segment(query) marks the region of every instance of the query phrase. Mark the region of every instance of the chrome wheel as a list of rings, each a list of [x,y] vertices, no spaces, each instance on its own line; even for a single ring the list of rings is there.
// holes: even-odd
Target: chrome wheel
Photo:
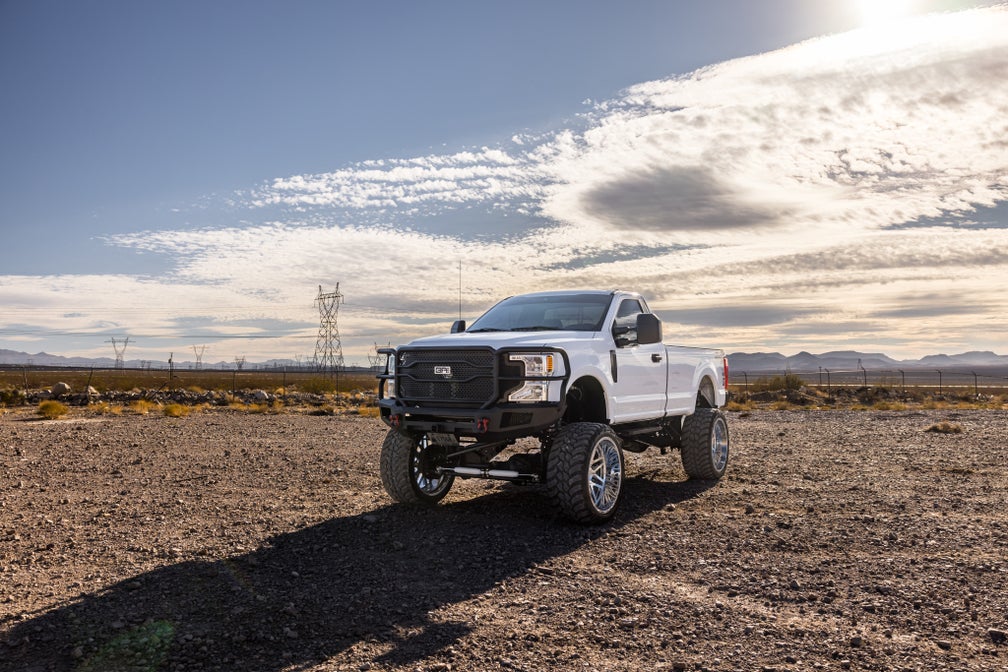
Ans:
[[[712,428],[710,442],[711,460],[716,472],[723,472],[727,464],[729,449],[729,443],[727,426],[723,417],[717,417]]]
[[[606,514],[613,508],[619,499],[622,477],[622,467],[619,449],[614,440],[605,436],[594,445],[589,459],[588,472],[588,483],[593,506],[601,514]]]
[[[416,489],[420,494],[428,497],[439,498],[452,484],[452,479],[444,475],[436,474],[426,463],[427,452],[429,448],[427,438],[423,437],[416,445],[412,451],[411,470]]]

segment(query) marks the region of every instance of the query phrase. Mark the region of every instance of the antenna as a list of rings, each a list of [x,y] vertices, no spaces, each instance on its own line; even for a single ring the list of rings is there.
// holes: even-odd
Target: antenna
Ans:
[[[111,337],[106,343],[111,342],[112,345],[115,352],[115,369],[124,369],[124,353],[129,341],[128,335],[120,344],[115,337]]]
[[[462,261],[460,258],[459,263],[459,315],[458,319],[461,320],[462,318]]]
[[[334,372],[338,375],[344,365],[343,356],[337,321],[339,305],[343,303],[343,296],[339,290],[339,282],[334,292],[324,293],[320,284],[318,295],[315,300],[320,312],[320,323],[314,359],[316,369],[325,372]]]
[[[194,345],[192,347],[196,360],[195,368],[198,370],[202,368],[202,359],[207,345],[198,346]]]

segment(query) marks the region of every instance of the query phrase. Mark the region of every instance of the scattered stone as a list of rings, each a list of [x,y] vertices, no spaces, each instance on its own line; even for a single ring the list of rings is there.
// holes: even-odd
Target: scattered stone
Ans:
[[[952,645],[951,641],[942,639],[943,640],[936,640],[936,645],[941,649],[946,651],[951,649]]]
[[[70,385],[64,382],[59,382],[52,386],[52,392],[53,396],[59,397],[70,393],[72,389]]]
[[[1005,644],[1008,639],[1008,633],[1001,629],[991,628],[987,632],[988,636],[994,644],[998,645]]]

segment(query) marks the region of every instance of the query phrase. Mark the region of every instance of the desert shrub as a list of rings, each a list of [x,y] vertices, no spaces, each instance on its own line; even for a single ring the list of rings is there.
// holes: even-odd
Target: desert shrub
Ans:
[[[742,401],[730,401],[726,404],[725,409],[730,412],[737,412],[750,411],[755,408],[755,404],[750,400],[746,400]]]
[[[54,419],[64,415],[69,411],[68,407],[64,404],[55,400],[48,400],[40,402],[37,413],[41,416],[47,419]]]
[[[336,383],[334,379],[325,377],[314,377],[298,383],[298,387],[304,392],[314,394],[324,394],[336,392]]]
[[[944,434],[957,434],[962,433],[963,430],[961,426],[955,423],[951,423],[947,421],[941,421],[943,422],[936,423],[930,426],[926,431],[928,432]]]
[[[376,406],[362,406],[358,408],[358,413],[360,416],[372,418],[380,418],[380,409]]]
[[[763,377],[757,379],[751,385],[752,390],[756,392],[778,391],[785,390],[799,390],[805,385],[800,376],[788,373],[783,376],[779,375],[771,378]]]
[[[11,388],[7,388],[3,389],[0,389],[0,405],[8,406],[19,405],[23,403],[25,398],[23,392],[17,389]]]
[[[177,403],[169,403],[163,409],[164,416],[177,418],[187,416],[190,411],[190,407]]]
[[[882,400],[873,403],[872,409],[878,411],[902,411],[907,409],[906,405],[901,402]]]
[[[120,405],[113,405],[106,401],[101,401],[103,402],[96,403],[91,406],[92,410],[99,415],[120,415],[124,408]]]
[[[149,413],[154,404],[147,400],[142,399],[131,402],[129,406],[130,411],[140,415],[145,415]]]

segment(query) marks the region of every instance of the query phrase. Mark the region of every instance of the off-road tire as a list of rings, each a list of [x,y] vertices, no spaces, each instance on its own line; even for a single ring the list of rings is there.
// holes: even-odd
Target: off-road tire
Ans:
[[[546,488],[552,503],[563,515],[578,523],[597,524],[610,520],[615,514],[622,496],[624,461],[620,441],[609,425],[584,422],[564,426],[553,439],[547,462],[547,477]]]
[[[390,429],[383,442],[380,459],[380,475],[385,490],[394,501],[405,504],[418,505],[434,505],[445,497],[453,484],[454,475],[450,474],[433,477],[424,475],[421,470],[422,450],[418,439]]]
[[[698,407],[693,414],[685,418],[682,429],[681,457],[684,470],[691,479],[718,480],[726,473],[729,456],[729,437],[727,421],[721,411],[714,408]]]

